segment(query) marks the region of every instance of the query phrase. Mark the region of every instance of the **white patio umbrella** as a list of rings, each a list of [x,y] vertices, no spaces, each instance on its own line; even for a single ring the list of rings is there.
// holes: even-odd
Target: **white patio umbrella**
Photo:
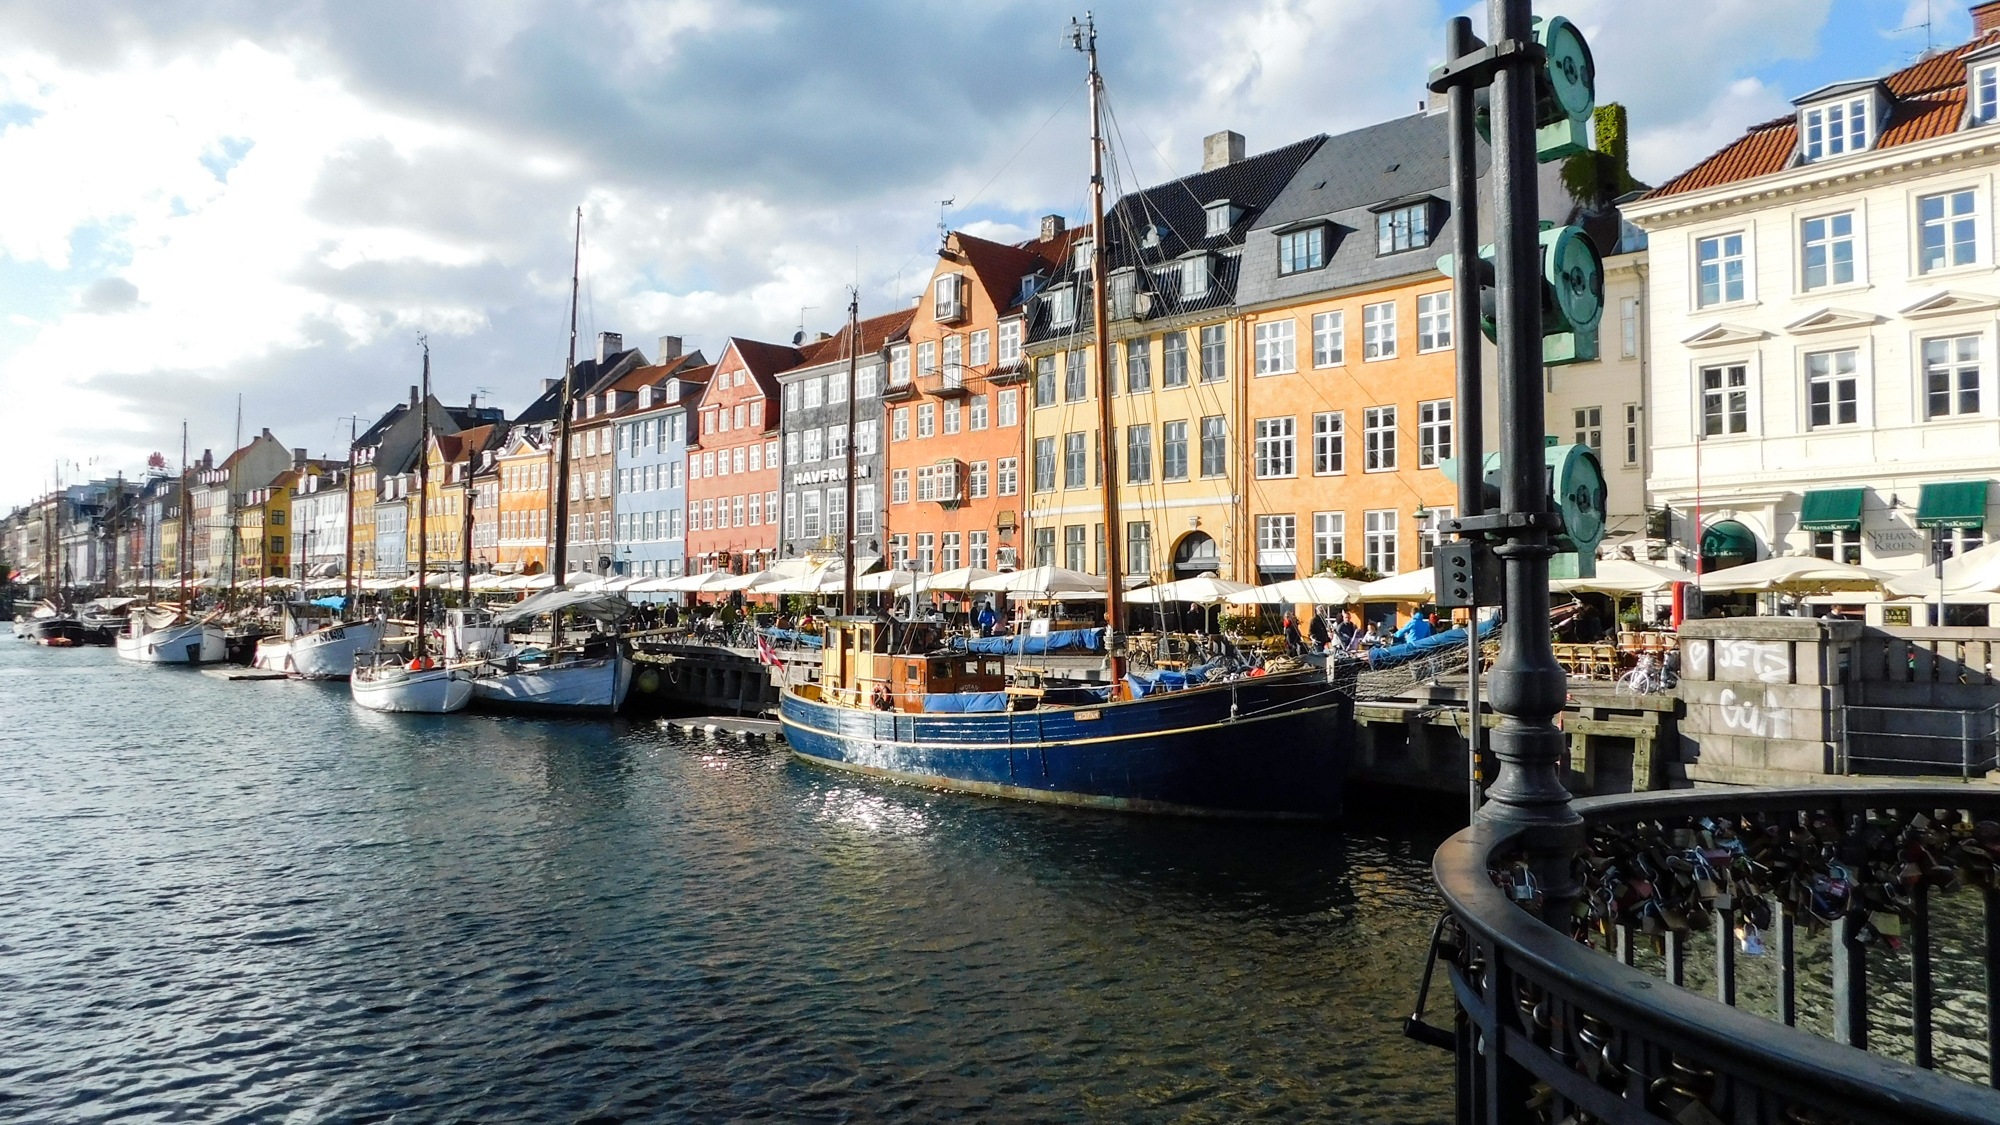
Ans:
[[[907,595],[923,577],[915,572],[889,569],[857,577],[855,581],[855,590],[865,592],[887,592],[892,590]]]
[[[921,590],[928,592],[964,593],[974,589],[973,583],[996,577],[997,572],[977,567],[961,567],[924,577],[918,585]]]
[[[1670,589],[1676,583],[1693,583],[1697,577],[1693,572],[1674,567],[1668,567],[1624,559],[1599,559],[1596,563],[1596,575],[1591,578],[1552,579],[1549,586],[1553,590],[1566,593],[1587,592],[1620,595],[1659,593]]]
[[[1001,592],[1026,596],[1044,596],[1066,593],[1084,593],[1095,592],[1101,595],[1107,590],[1106,582],[1099,577],[1055,566],[1044,566],[999,574],[971,583],[970,589],[978,591]]]
[[[569,589],[573,591],[582,592],[596,591],[605,589],[608,579],[603,577],[594,577],[570,585]]]
[[[1361,585],[1352,600],[1368,602],[1427,602],[1434,598],[1434,571],[1430,568],[1420,568]]]
[[[1126,601],[1137,604],[1155,604],[1177,602],[1208,604],[1226,601],[1231,597],[1253,589],[1250,584],[1222,580],[1209,572],[1194,577],[1136,590],[1127,595]]]
[[[1322,574],[1253,587],[1227,597],[1224,601],[1233,604],[1290,604],[1341,605],[1355,600],[1363,585],[1355,581]]]
[[[1894,576],[1887,573],[1811,556],[1780,556],[1704,574],[1700,578],[1700,588],[1705,592],[1753,592],[1820,593],[1832,590],[1858,590],[1879,588]]]
[[[544,573],[528,576],[522,579],[510,588],[526,590],[536,590],[552,588],[555,584],[554,575],[545,572]]]
[[[1957,594],[2000,593],[2000,541],[1965,553],[1944,562],[1943,588],[1947,597]],[[1883,585],[1888,593],[1914,597],[1934,598],[1938,595],[1940,582],[1933,565],[1896,577]]]

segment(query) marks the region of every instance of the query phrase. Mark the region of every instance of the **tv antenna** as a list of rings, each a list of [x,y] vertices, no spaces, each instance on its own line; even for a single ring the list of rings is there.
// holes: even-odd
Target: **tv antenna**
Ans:
[[[940,244],[942,245],[949,241],[949,229],[946,219],[946,212],[955,202],[955,198],[939,200],[940,209],[937,227],[940,237]]]
[[[801,312],[798,330],[796,331],[792,342],[795,347],[800,345],[806,340],[806,313],[816,309],[818,306],[801,306]]]

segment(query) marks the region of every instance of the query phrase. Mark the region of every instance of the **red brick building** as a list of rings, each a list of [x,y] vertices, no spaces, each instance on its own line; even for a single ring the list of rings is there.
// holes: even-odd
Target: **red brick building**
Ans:
[[[780,388],[775,374],[798,365],[804,357],[796,348],[731,337],[699,401],[688,439],[687,505],[687,568],[692,574],[718,569],[747,574],[767,567],[776,559],[780,543]]]

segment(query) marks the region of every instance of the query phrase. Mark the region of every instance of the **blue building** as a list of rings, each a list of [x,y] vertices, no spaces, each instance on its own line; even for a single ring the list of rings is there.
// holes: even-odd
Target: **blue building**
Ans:
[[[678,337],[662,337],[660,362],[633,374],[645,377],[633,402],[614,416],[615,474],[613,552],[614,572],[629,576],[658,577],[682,575],[685,566],[686,450],[688,415],[713,370],[698,351],[683,355]]]

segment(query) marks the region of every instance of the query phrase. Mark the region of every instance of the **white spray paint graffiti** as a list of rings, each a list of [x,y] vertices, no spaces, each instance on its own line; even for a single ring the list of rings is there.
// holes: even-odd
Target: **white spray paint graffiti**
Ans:
[[[1724,689],[1720,694],[1718,707],[1725,726],[1754,737],[1783,739],[1791,737],[1791,711],[1773,705],[1767,692],[1755,699],[1738,696],[1734,689]]]
[[[1755,679],[1767,683],[1786,683],[1791,678],[1791,657],[1789,644],[1782,642],[1761,642],[1741,640],[1719,640],[1715,642],[1717,667],[1724,679]]]
[[[1709,663],[1710,643],[1698,640],[1691,640],[1684,644],[1684,660],[1688,677],[1694,679],[1704,680],[1709,678]]]

